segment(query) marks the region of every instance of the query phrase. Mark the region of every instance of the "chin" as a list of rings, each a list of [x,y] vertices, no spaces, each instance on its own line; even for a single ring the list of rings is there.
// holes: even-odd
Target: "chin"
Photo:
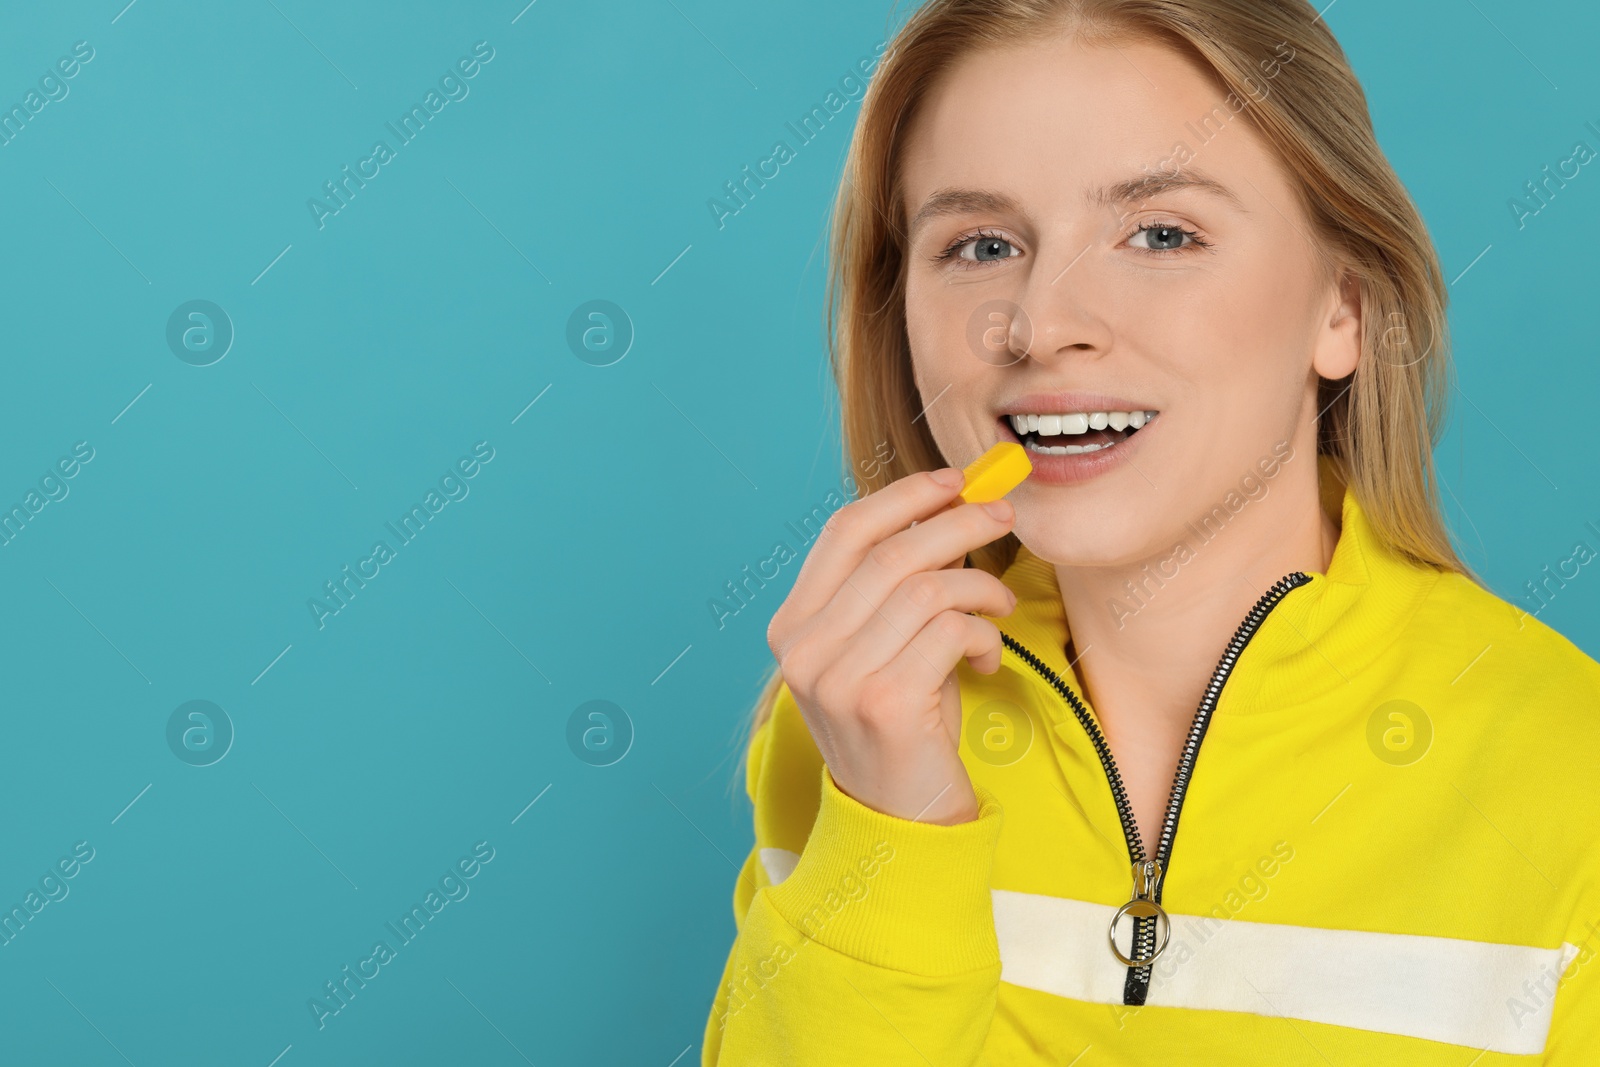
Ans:
[[[1148,542],[1148,529],[1143,529],[1130,517],[1108,523],[1094,517],[1071,513],[1075,508],[1031,509],[1019,505],[1013,532],[1028,550],[1045,561],[1064,566],[1117,566],[1146,558],[1158,550]]]

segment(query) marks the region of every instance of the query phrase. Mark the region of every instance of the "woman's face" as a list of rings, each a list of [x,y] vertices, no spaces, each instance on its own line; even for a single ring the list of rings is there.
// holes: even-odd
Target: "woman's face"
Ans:
[[[1360,346],[1355,289],[1321,279],[1307,222],[1285,177],[1241,110],[1184,57],[1157,45],[1088,46],[1065,38],[970,54],[938,81],[907,133],[901,173],[907,220],[906,317],[916,379],[931,433],[949,463],[963,466],[1000,440],[1018,439],[1010,415],[1046,416],[1039,444],[1074,454],[1030,454],[1035,474],[1012,494],[1018,537],[1045,560],[1067,565],[1116,565],[1170,552],[1188,524],[1236,495],[1260,499],[1262,486],[1315,485],[1316,378],[1341,378],[1353,371]],[[1254,96],[1263,99],[1292,50],[1260,56]],[[1141,411],[1159,413],[1130,436],[1116,424],[1138,425]]]

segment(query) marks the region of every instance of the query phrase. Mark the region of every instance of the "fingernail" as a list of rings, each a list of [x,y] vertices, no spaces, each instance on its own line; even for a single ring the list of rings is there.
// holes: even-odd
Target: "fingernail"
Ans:
[[[1009,501],[1003,499],[995,501],[986,502],[981,505],[986,512],[999,521],[1008,521],[1012,518],[1014,510]]]
[[[945,468],[932,472],[932,476],[936,482],[947,487],[957,487],[963,485],[965,478],[963,471],[956,468]]]

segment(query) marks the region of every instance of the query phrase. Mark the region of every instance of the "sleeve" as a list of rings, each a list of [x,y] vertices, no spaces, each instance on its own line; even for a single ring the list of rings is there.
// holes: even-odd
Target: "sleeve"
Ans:
[[[1586,1067],[1600,1061],[1600,847],[1600,797],[1588,775],[1563,777],[1565,788],[1544,801],[1561,825],[1575,866],[1554,876],[1558,885],[1574,884],[1574,902],[1566,918],[1564,944],[1569,949],[1559,975],[1547,974],[1524,990],[1520,1003],[1538,1005],[1542,996],[1554,996],[1543,1056],[1537,1061],[1545,1067]],[[1549,708],[1561,708],[1564,718],[1541,728],[1550,761],[1561,760],[1564,753],[1593,753],[1600,745],[1600,666],[1553,630],[1547,630],[1561,644],[1560,655],[1577,668],[1569,674],[1552,665],[1541,672],[1544,677],[1559,679],[1562,689],[1549,700]],[[1520,691],[1529,689],[1525,678],[1516,679]],[[1535,630],[1545,625],[1533,619]]]
[[[1564,941],[1571,949],[1559,974],[1549,973],[1525,991],[1519,1003],[1539,1005],[1541,997],[1553,995],[1553,1006],[1543,1055],[1538,1062],[1546,1067],[1589,1067],[1600,1054],[1600,923],[1594,916],[1600,915],[1600,893],[1597,889],[1597,875],[1591,862],[1585,862],[1576,906],[1567,923],[1568,931]],[[1587,811],[1573,821],[1593,825],[1595,816]]]
[[[1581,954],[1575,957],[1559,986],[1555,997],[1552,1020],[1543,1056],[1538,1060],[1545,1067],[1584,1067],[1595,1062],[1595,1057],[1600,1051],[1600,990],[1596,990],[1594,948],[1586,945]]]
[[[977,1064],[994,1009],[1000,972],[989,880],[1003,812],[991,792],[975,785],[980,815],[969,823],[947,826],[901,819],[865,806],[838,789],[816,749],[786,685],[778,690],[772,714],[751,739],[745,785],[755,807],[756,839],[733,891],[737,935],[725,964],[703,1039],[702,1067],[817,1067],[845,1062],[890,1067],[961,1067]]]

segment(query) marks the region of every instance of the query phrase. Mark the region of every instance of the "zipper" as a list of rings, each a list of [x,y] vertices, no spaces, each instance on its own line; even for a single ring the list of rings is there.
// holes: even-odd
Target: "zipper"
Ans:
[[[1257,601],[1237,629],[1214,672],[1192,722],[1177,768],[1155,855],[1147,855],[1124,785],[1104,736],[1081,701],[1053,670],[1008,633],[1001,632],[1002,642],[1065,698],[1094,746],[1108,778],[1132,862],[1134,888],[1130,900],[1119,908],[1108,932],[1112,954],[1128,968],[1123,1004],[1143,1005],[1147,997],[1153,962],[1164,950],[1172,930],[1160,902],[1180,814],[1200,745],[1224,687],[1236,662],[1268,614],[1288,592],[1312,580],[1306,573],[1298,570],[1278,580]],[[1123,956],[1115,941],[1116,926],[1125,916],[1133,918],[1133,956]]]

